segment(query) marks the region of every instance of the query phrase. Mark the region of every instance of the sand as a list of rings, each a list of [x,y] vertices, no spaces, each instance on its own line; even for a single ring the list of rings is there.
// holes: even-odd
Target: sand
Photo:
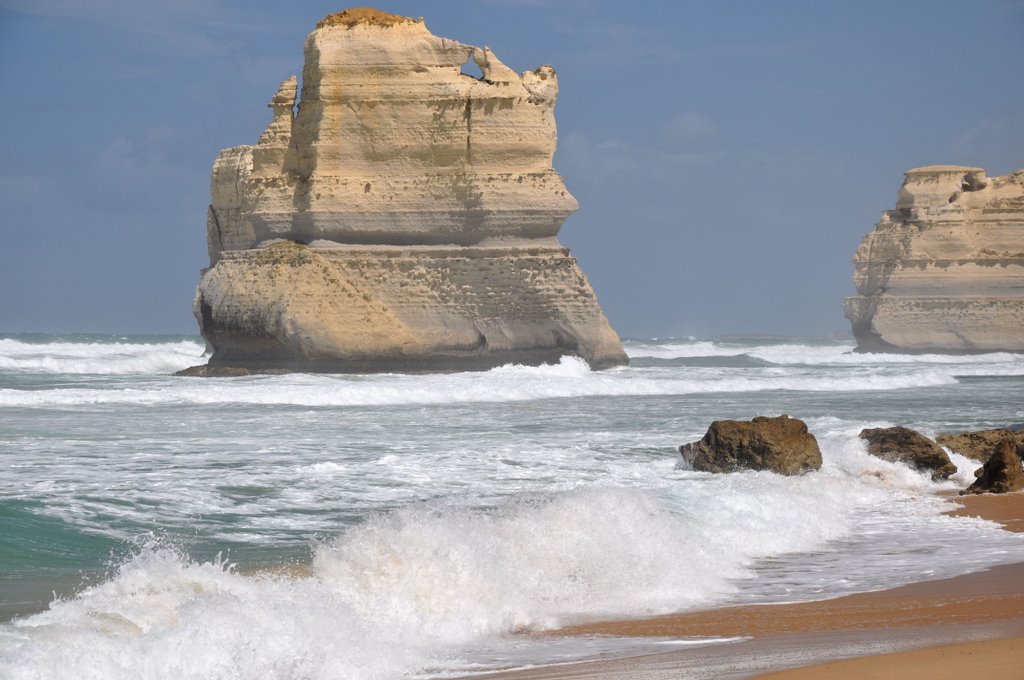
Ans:
[[[1024,491],[999,495],[993,494],[972,495],[958,496],[954,500],[964,507],[946,514],[954,516],[979,517],[1002,523],[1005,529],[1015,532],[1024,532]]]
[[[960,680],[967,677],[982,678],[1014,678],[1024,676],[1024,639],[1014,638],[944,646],[902,653],[851,659],[764,675],[760,678],[779,680],[815,680],[821,678],[862,678],[902,680],[934,680],[946,678]]]
[[[563,629],[553,634],[572,636],[594,635],[678,638],[743,636],[738,642],[702,646],[669,653],[505,672],[480,677],[526,680],[601,678],[746,678],[781,669],[769,677],[785,680],[807,678],[871,678],[1015,677],[1007,668],[1024,675],[1024,596],[1024,564],[1011,564],[953,578],[922,582],[876,592],[857,594],[825,601],[768,605],[748,605],[635,620],[596,622]],[[981,517],[1001,522],[1008,531],[1024,531],[1024,493],[966,496],[954,499],[963,507],[949,514]]]

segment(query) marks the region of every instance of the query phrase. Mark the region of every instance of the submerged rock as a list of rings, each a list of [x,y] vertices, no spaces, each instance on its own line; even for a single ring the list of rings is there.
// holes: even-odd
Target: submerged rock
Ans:
[[[701,440],[680,446],[679,450],[683,458],[694,470],[719,473],[743,470],[766,470],[785,475],[796,475],[805,472],[820,469],[822,461],[821,454],[816,438],[808,432],[806,424],[801,420],[783,415],[775,418],[760,416],[750,421],[722,420],[713,422]]]
[[[999,177],[988,177],[982,168],[951,165],[916,168],[906,173],[895,210],[885,211],[873,232],[866,236],[854,256],[856,296],[845,299],[844,308],[861,351],[950,352],[1024,351],[1024,169]]]
[[[520,74],[505,66],[490,50],[431,35],[422,20],[356,8],[327,16],[306,39],[301,94],[295,76],[284,81],[270,102],[274,117],[256,145],[224,149],[214,163],[208,225],[210,268],[202,273],[194,304],[195,317],[212,352],[209,366],[220,369],[335,371],[415,371],[487,368],[509,362],[542,363],[577,354],[597,369],[628,362],[619,338],[609,325],[584,274],[556,237],[565,218],[579,206],[551,165],[556,143],[554,109],[559,87],[554,69],[547,65]],[[468,61],[480,67],[482,79],[460,72]]]
[[[888,461],[904,463],[919,470],[931,471],[932,480],[945,479],[957,471],[957,467],[950,460],[945,451],[932,440],[911,429],[898,427],[863,429],[859,436],[868,441],[868,453]]]
[[[1014,442],[1018,448],[1024,449],[1024,431],[1013,431],[1007,428],[999,428],[995,429],[964,432],[956,434],[944,434],[937,437],[936,442],[952,451],[973,459],[984,462],[990,457],[998,443],[1008,439]]]
[[[1024,489],[1024,470],[1022,470],[1024,451],[1013,441],[1007,439],[998,443],[994,448],[987,461],[981,469],[978,478],[961,494],[984,493],[1005,493]]]

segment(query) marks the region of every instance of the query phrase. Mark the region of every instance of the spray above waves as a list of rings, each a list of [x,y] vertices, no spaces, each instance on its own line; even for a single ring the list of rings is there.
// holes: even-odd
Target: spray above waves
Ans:
[[[31,342],[15,338],[0,338],[0,371],[18,374],[113,375],[148,375],[172,373],[194,364],[200,360],[204,351],[203,345],[193,340],[130,342],[127,338],[114,340],[94,338],[87,340],[62,340],[47,342]]]
[[[865,498],[853,494],[815,511],[821,498],[792,496],[791,480],[764,478],[750,498],[734,498],[704,519],[696,506],[709,502],[705,496],[621,489],[588,489],[516,500],[486,511],[451,501],[416,505],[374,517],[317,548],[310,576],[235,573],[222,561],[198,564],[171,547],[150,542],[107,581],[0,632],[0,675],[15,680],[40,677],[117,678],[339,678],[390,677],[444,661],[445,655],[485,637],[510,631],[555,627],[567,616],[621,615],[686,608],[720,601],[736,590],[735,580],[750,576],[751,561],[761,556],[815,548],[846,531],[850,511]],[[786,522],[796,512],[811,518]]]
[[[352,678],[393,677],[443,663],[446,655],[483,637],[508,631],[555,626],[561,615],[599,609],[607,611],[648,598],[662,604],[662,595],[672,595],[674,603],[705,601],[730,590],[727,577],[743,575],[742,561],[703,541],[687,550],[685,540],[701,534],[652,495],[622,491],[600,491],[518,501],[490,512],[443,502],[421,505],[375,517],[318,548],[310,576],[236,573],[222,561],[197,564],[173,548],[150,542],[107,581],[0,632],[0,675],[6,678],[70,677],[115,680],[122,678]],[[594,515],[607,516],[602,526],[594,525]]]

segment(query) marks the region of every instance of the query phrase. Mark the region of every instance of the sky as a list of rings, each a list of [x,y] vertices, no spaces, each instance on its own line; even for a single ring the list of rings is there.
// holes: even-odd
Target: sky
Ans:
[[[496,0],[379,1],[377,9],[424,19],[433,34],[491,48],[502,61],[520,71],[551,63],[559,73],[558,146],[554,164],[581,205],[559,234],[586,272],[612,325],[624,336],[821,335],[848,332],[841,299],[853,293],[851,256],[884,209],[892,208],[906,169],[948,163],[982,166],[992,175],[1024,168],[1024,3],[1019,0],[682,1]],[[190,306],[200,269],[207,264],[205,225],[211,163],[221,148],[255,143],[271,116],[266,105],[282,79],[301,72],[303,39],[321,17],[347,6],[325,2],[250,0],[0,0],[0,244],[0,333],[197,333]]]

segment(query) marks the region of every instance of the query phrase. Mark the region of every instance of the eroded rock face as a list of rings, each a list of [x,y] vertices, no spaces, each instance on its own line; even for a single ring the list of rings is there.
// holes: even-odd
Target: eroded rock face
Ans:
[[[1024,471],[1022,467],[1021,449],[1007,438],[996,445],[987,461],[981,469],[977,479],[963,493],[1005,493],[1024,489]]]
[[[1011,440],[1023,454],[1024,452],[1024,431],[1013,431],[1003,428],[996,429],[964,432],[957,434],[944,434],[936,437],[936,443],[964,456],[984,462],[990,457],[997,444],[1004,440]]]
[[[809,433],[805,423],[801,420],[782,415],[774,418],[759,416],[750,421],[722,420],[713,422],[701,440],[680,446],[679,450],[683,458],[694,470],[719,473],[743,470],[766,470],[785,475],[796,475],[805,472],[820,469],[822,462],[821,453],[815,437]]]
[[[1024,351],[1024,169],[999,177],[987,177],[984,169],[964,166],[930,166],[910,170],[906,174],[895,210],[885,211],[873,232],[866,235],[854,258],[854,278],[858,294],[845,300],[844,309],[862,351],[942,352]]]
[[[900,462],[920,470],[931,472],[932,479],[945,479],[957,471],[957,467],[950,460],[947,454],[932,440],[911,429],[903,427],[891,427],[889,428],[874,428],[862,430],[859,436],[868,442],[868,453],[891,462]]]
[[[585,276],[556,237],[563,221],[578,205],[551,164],[556,144],[554,109],[559,87],[554,69],[547,65],[521,74],[507,67],[489,50],[432,35],[421,20],[361,8],[327,16],[306,39],[301,94],[294,76],[284,81],[270,103],[274,118],[256,145],[224,149],[214,163],[208,225],[210,268],[204,271],[196,294],[195,312],[205,338],[214,350],[209,366],[328,371],[437,370],[484,368],[512,361],[538,363],[578,354],[597,368],[627,363],[619,338],[608,323]],[[480,66],[482,80],[460,72],[469,60]]]

